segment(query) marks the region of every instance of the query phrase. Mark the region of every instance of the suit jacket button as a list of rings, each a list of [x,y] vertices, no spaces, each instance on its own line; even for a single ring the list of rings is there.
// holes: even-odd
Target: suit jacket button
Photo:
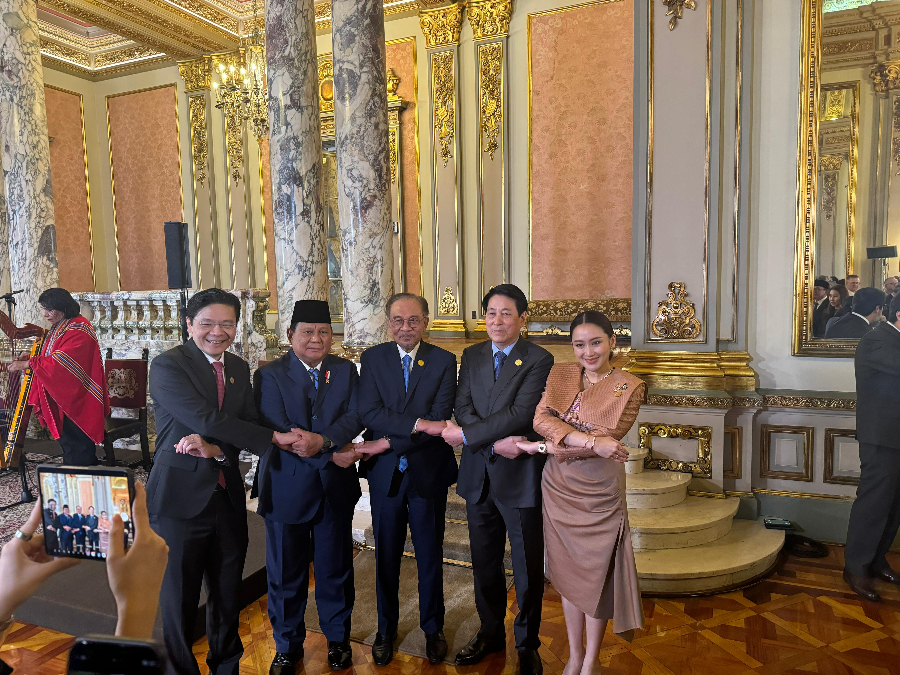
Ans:
[[[318,419],[316,415],[315,414],[312,418],[313,421],[314,419],[314,421]]]

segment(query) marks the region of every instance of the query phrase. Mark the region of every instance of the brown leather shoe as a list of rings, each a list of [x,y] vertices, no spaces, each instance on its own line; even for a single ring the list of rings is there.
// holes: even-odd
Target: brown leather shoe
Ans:
[[[845,569],[843,573],[843,578],[853,592],[865,599],[874,602],[879,602],[881,598],[875,589],[872,578],[868,577],[852,575]]]
[[[900,585],[900,573],[889,567],[875,572],[874,576],[882,580],[896,585]]]

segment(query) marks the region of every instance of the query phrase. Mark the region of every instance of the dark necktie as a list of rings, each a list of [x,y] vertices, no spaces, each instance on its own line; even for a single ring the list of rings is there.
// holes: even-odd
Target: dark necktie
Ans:
[[[221,410],[224,400],[225,393],[224,370],[224,364],[220,361],[213,361],[212,364],[216,374],[216,380],[218,403],[218,409]],[[226,487],[225,478],[222,470],[220,468],[218,478],[218,483],[224,490]]]
[[[314,368],[309,368],[309,372],[313,383],[316,390],[318,390],[318,371]]]
[[[507,356],[504,352],[498,351],[494,356],[494,371],[495,381],[498,379],[499,375]]]

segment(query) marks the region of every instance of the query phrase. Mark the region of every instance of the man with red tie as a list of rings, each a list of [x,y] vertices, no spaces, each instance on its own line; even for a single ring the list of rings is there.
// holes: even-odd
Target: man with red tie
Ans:
[[[191,340],[154,358],[150,371],[150,392],[155,408],[157,436],[154,464],[146,489],[152,527],[169,545],[169,561],[160,596],[164,638],[169,660],[169,674],[199,675],[200,671],[192,650],[194,626],[202,582],[207,582],[207,634],[210,647],[207,662],[211,675],[238,675],[243,648],[239,635],[240,587],[248,540],[245,488],[237,463],[242,448],[261,455],[273,444],[289,451],[300,436],[259,426],[248,363],[227,350],[235,339],[241,306],[235,295],[216,288],[196,292],[186,307],[187,325]]]

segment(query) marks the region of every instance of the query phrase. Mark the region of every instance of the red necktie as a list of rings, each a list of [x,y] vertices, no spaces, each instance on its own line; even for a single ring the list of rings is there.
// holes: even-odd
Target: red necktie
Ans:
[[[223,363],[220,361],[213,361],[212,364],[216,374],[216,380],[218,404],[218,409],[221,410],[225,394],[224,369]],[[225,478],[222,470],[219,469],[218,483],[224,490],[226,487]]]

